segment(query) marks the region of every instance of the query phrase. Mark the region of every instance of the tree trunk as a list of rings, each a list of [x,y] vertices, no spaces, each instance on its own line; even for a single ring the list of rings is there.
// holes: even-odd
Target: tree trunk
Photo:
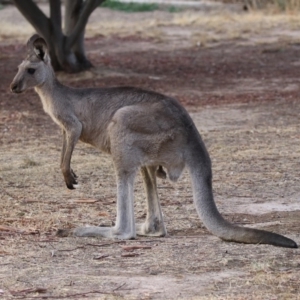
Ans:
[[[70,73],[83,71],[93,66],[92,65],[85,55],[84,40],[85,27],[89,17],[95,8],[101,4],[104,0],[65,0],[64,32],[62,28],[61,0],[49,0],[50,6],[50,16],[48,19],[46,16],[32,0],[13,0],[14,4],[40,35],[44,37],[48,45],[49,53],[54,71],[62,70]]]
[[[83,9],[83,0],[65,0],[65,9],[64,30],[64,34],[67,36],[71,35],[73,29],[78,22]],[[82,68],[87,69],[93,66],[92,65],[86,56],[85,51],[84,42],[85,26],[80,33],[71,50],[72,50],[76,60]]]

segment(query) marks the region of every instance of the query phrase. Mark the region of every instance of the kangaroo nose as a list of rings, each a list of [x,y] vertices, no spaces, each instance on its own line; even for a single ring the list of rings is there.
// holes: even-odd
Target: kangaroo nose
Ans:
[[[12,92],[16,93],[18,88],[18,85],[14,83],[13,82],[10,86],[11,92]]]

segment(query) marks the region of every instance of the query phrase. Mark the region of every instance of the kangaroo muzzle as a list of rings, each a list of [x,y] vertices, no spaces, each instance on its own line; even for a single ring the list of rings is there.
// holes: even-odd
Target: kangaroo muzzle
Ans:
[[[21,93],[22,91],[21,85],[22,87],[22,85],[18,83],[12,82],[10,86],[10,88],[11,92],[16,93]]]

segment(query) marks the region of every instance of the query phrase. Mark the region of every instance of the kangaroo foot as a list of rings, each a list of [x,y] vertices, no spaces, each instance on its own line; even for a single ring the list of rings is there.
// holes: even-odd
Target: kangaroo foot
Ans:
[[[73,230],[73,235],[79,237],[100,237],[114,239],[126,240],[131,239],[135,239],[135,233],[131,232],[121,232],[115,228],[113,227],[103,227],[93,226],[89,226],[87,227],[79,227]]]
[[[140,236],[149,236],[158,237],[162,237],[167,235],[167,232],[163,224],[156,223],[155,226],[149,226],[151,225],[147,222],[146,222],[142,224],[136,224],[136,234]],[[152,225],[154,225],[153,223]]]
[[[65,181],[65,182],[67,186],[68,189],[72,189],[70,190],[77,188],[73,185],[77,185],[78,184],[76,180],[77,177],[75,173],[71,170],[71,171],[64,174],[63,173]]]

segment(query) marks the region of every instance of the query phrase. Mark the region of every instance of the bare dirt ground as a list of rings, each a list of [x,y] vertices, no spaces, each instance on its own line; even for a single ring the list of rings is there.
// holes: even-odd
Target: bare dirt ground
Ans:
[[[59,169],[61,138],[58,128],[43,111],[38,97],[32,90],[20,95],[10,94],[8,88],[18,65],[24,56],[24,42],[29,36],[21,34],[14,39],[3,35],[0,44],[0,263],[0,298],[5,299],[300,299],[300,251],[263,245],[245,245],[224,242],[210,234],[203,226],[194,209],[190,182],[186,172],[175,186],[164,179],[159,181],[159,192],[169,236],[165,238],[139,238],[134,241],[112,241],[89,238],[57,238],[55,234],[58,228],[102,224],[111,225],[115,218],[115,201],[116,187],[112,163],[109,157],[86,145],[78,144],[73,157],[73,167],[79,176],[80,188],[74,191],[67,190]],[[165,12],[138,14],[126,14],[99,9],[92,18],[87,35],[87,52],[95,68],[88,72],[74,75],[58,74],[62,81],[73,86],[99,86],[132,85],[155,90],[178,98],[189,110],[203,137],[213,161],[214,193],[219,210],[231,222],[281,233],[300,243],[300,130],[299,114],[300,108],[300,26],[296,16],[250,16],[239,13],[219,15],[211,14],[212,23],[202,24],[195,11],[175,15]],[[135,200],[136,218],[140,223],[145,216],[144,194],[140,178],[137,179]],[[96,20],[104,20],[102,28],[105,34],[94,34]],[[14,24],[23,24],[16,11],[13,15]],[[3,9],[0,14],[7,17],[10,11]],[[203,19],[209,20],[208,14],[202,14]],[[123,32],[116,33],[122,26]]]

